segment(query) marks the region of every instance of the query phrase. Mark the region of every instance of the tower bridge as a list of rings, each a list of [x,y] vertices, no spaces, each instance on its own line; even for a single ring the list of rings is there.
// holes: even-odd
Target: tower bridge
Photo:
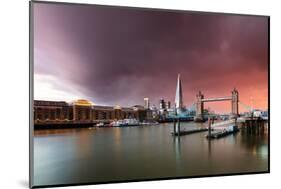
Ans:
[[[202,92],[200,90],[196,96],[196,116],[194,117],[194,121],[203,121],[204,119],[203,117],[204,103],[208,102],[225,101],[231,101],[231,116],[234,117],[238,117],[239,113],[238,106],[239,98],[239,94],[237,89],[235,87],[232,92],[231,96],[224,97],[208,98],[204,98],[204,96]]]

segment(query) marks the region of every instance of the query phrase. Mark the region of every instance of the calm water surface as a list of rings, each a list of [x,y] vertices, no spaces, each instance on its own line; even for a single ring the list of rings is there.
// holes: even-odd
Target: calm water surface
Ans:
[[[267,134],[260,136],[252,136],[244,134],[241,132],[220,139],[209,141],[205,138],[206,132],[183,136],[174,138],[171,134],[173,129],[172,124],[161,124],[156,126],[129,127],[81,129],[45,130],[35,132],[34,143],[34,185],[41,185],[68,184],[74,183],[118,181],[155,178],[159,178],[206,175],[229,173],[268,171],[268,138]],[[190,122],[181,124],[182,129],[190,129],[205,126],[202,124]]]

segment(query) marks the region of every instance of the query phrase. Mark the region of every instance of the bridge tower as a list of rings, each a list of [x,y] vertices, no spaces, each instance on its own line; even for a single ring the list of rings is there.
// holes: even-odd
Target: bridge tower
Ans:
[[[235,87],[232,92],[231,108],[232,112],[231,110],[232,117],[236,118],[237,116],[238,118],[239,112],[238,106],[239,98],[239,94],[237,89]]]
[[[204,96],[201,92],[200,90],[199,92],[196,96],[196,101],[197,99],[196,106],[196,116],[194,117],[194,121],[198,121],[199,122],[204,120],[203,116],[204,104],[203,102]]]

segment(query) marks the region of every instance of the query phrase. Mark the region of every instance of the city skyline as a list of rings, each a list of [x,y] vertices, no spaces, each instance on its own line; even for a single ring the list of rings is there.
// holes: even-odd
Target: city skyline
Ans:
[[[131,106],[137,104],[144,104],[143,99],[148,96],[151,105],[155,104],[157,107],[160,98],[174,102],[176,88],[177,74],[181,73],[184,105],[188,107],[194,104],[197,92],[201,90],[206,97],[212,97],[229,96],[231,91],[235,86],[239,91],[239,96],[242,102],[260,109],[267,109],[268,105],[268,21],[265,17],[247,17],[236,15],[160,12],[149,10],[130,9],[122,8],[122,11],[105,7],[74,6],[55,4],[42,4],[38,3],[34,7],[35,18],[34,23],[34,98],[40,100],[62,100],[69,101],[83,98],[91,101],[95,104]],[[230,112],[230,103],[226,102],[210,103],[205,105],[217,112]]]

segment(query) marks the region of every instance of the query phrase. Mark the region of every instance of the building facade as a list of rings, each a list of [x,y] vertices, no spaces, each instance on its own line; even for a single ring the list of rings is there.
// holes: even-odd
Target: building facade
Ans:
[[[68,103],[61,101],[41,101],[35,100],[34,103],[34,121],[46,121],[65,120],[73,120],[73,112],[72,108]]]
[[[121,119],[132,118],[138,119],[139,121],[150,120],[152,119],[152,110],[146,109],[142,106],[138,105],[131,107],[109,106],[103,106],[95,105],[91,102],[87,100],[81,99],[69,103],[62,101],[50,101],[34,100],[34,119],[35,123],[46,122],[53,122],[57,121],[58,122],[68,121],[91,122],[121,120]]]

